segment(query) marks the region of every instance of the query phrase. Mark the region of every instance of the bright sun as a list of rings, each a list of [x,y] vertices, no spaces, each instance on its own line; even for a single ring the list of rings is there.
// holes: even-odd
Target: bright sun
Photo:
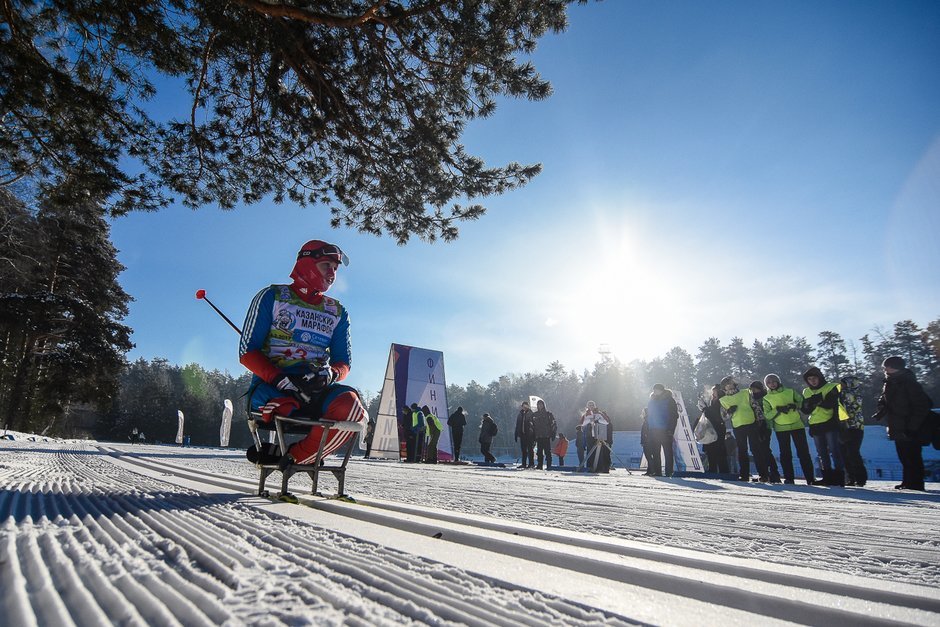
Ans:
[[[672,339],[687,325],[675,284],[668,276],[667,250],[652,250],[637,241],[626,228],[607,231],[591,249],[591,254],[584,264],[565,270],[565,284],[570,286],[570,300],[563,315],[557,317],[563,322],[574,321],[569,330],[571,339],[585,346],[596,347],[606,343],[617,357],[625,361],[661,353],[676,344]]]

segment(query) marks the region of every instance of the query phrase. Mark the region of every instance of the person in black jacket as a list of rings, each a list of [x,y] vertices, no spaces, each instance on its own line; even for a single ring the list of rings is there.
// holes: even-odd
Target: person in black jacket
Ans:
[[[452,434],[454,461],[460,461],[460,456],[464,429],[466,425],[466,415],[461,405],[458,407],[455,412],[450,415],[447,422]]]
[[[916,379],[914,374],[906,368],[903,358],[894,355],[884,360],[883,365],[885,376],[883,392],[878,400],[878,408],[875,418],[879,420],[886,416],[889,439],[894,441],[899,460],[903,468],[902,482],[894,488],[925,491],[924,479],[925,475],[922,453],[922,446],[929,442],[929,426],[928,414],[932,405],[931,400]]]
[[[708,463],[708,473],[729,473],[728,459],[725,440],[726,428],[722,415],[721,405],[718,399],[721,392],[719,386],[715,383],[708,395],[708,399],[700,399],[699,408],[704,416],[711,424],[716,432],[717,438],[714,442],[702,446]]]
[[[481,452],[486,463],[496,463],[496,457],[492,455],[491,450],[492,442],[498,432],[498,426],[488,413],[484,413],[481,421],[479,441],[481,446]]]
[[[521,468],[532,468],[536,465],[534,459],[535,437],[534,430],[533,413],[528,402],[523,402],[518,413],[516,423],[514,435],[515,441],[520,443],[522,457]]]
[[[663,384],[656,383],[653,387],[647,407],[647,416],[649,427],[649,435],[652,446],[652,456],[649,460],[650,476],[664,476],[671,477],[673,473],[674,458],[673,445],[674,434],[679,417],[677,404],[670,390],[666,389]]]
[[[537,469],[543,469],[543,459],[547,470],[551,470],[551,441],[555,439],[557,432],[557,425],[553,414],[547,410],[544,401],[540,400],[537,403],[537,410],[532,417],[535,442],[537,446],[537,458],[538,462]]]

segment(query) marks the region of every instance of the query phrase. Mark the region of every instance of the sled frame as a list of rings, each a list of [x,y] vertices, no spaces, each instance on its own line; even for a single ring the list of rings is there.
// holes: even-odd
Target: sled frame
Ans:
[[[281,490],[280,496],[290,495],[289,482],[292,476],[299,473],[305,473],[310,476],[312,484],[311,495],[324,496],[318,490],[319,474],[324,471],[332,473],[338,482],[337,497],[346,497],[345,488],[345,475],[349,459],[356,441],[356,437],[350,437],[338,463],[328,464],[323,449],[331,429],[340,431],[357,433],[362,431],[363,426],[360,422],[320,420],[297,416],[282,416],[274,415],[273,433],[277,435],[275,442],[281,456],[286,455],[288,447],[286,435],[307,435],[312,428],[319,426],[323,428],[321,438],[316,455],[310,463],[301,464],[295,463],[282,468],[280,463],[263,464],[259,462],[255,464],[259,471],[258,496],[265,496],[269,494],[265,487],[268,477],[276,471],[282,472]],[[250,413],[249,426],[256,448],[260,451],[262,447],[259,431],[272,431],[272,425],[263,421],[259,411]],[[335,454],[341,454],[339,449]]]

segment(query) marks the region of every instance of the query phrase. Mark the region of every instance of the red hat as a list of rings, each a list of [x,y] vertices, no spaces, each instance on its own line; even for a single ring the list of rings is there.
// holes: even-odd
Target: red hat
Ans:
[[[332,283],[332,277],[328,278],[322,274],[316,265],[324,259],[334,261],[338,264],[348,265],[349,259],[338,246],[318,240],[311,240],[304,244],[299,251],[295,265],[290,275],[294,282],[294,287],[303,295],[313,295],[325,292]]]

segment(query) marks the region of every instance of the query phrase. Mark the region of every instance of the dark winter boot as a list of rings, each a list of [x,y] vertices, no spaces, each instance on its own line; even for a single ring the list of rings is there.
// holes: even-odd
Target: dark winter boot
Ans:
[[[280,457],[277,445],[273,443],[262,444],[260,452],[254,444],[246,452],[246,457],[250,462],[265,465],[276,464],[280,461]]]
[[[841,470],[834,470],[823,470],[823,481],[824,485],[839,487],[844,487],[844,472]]]

